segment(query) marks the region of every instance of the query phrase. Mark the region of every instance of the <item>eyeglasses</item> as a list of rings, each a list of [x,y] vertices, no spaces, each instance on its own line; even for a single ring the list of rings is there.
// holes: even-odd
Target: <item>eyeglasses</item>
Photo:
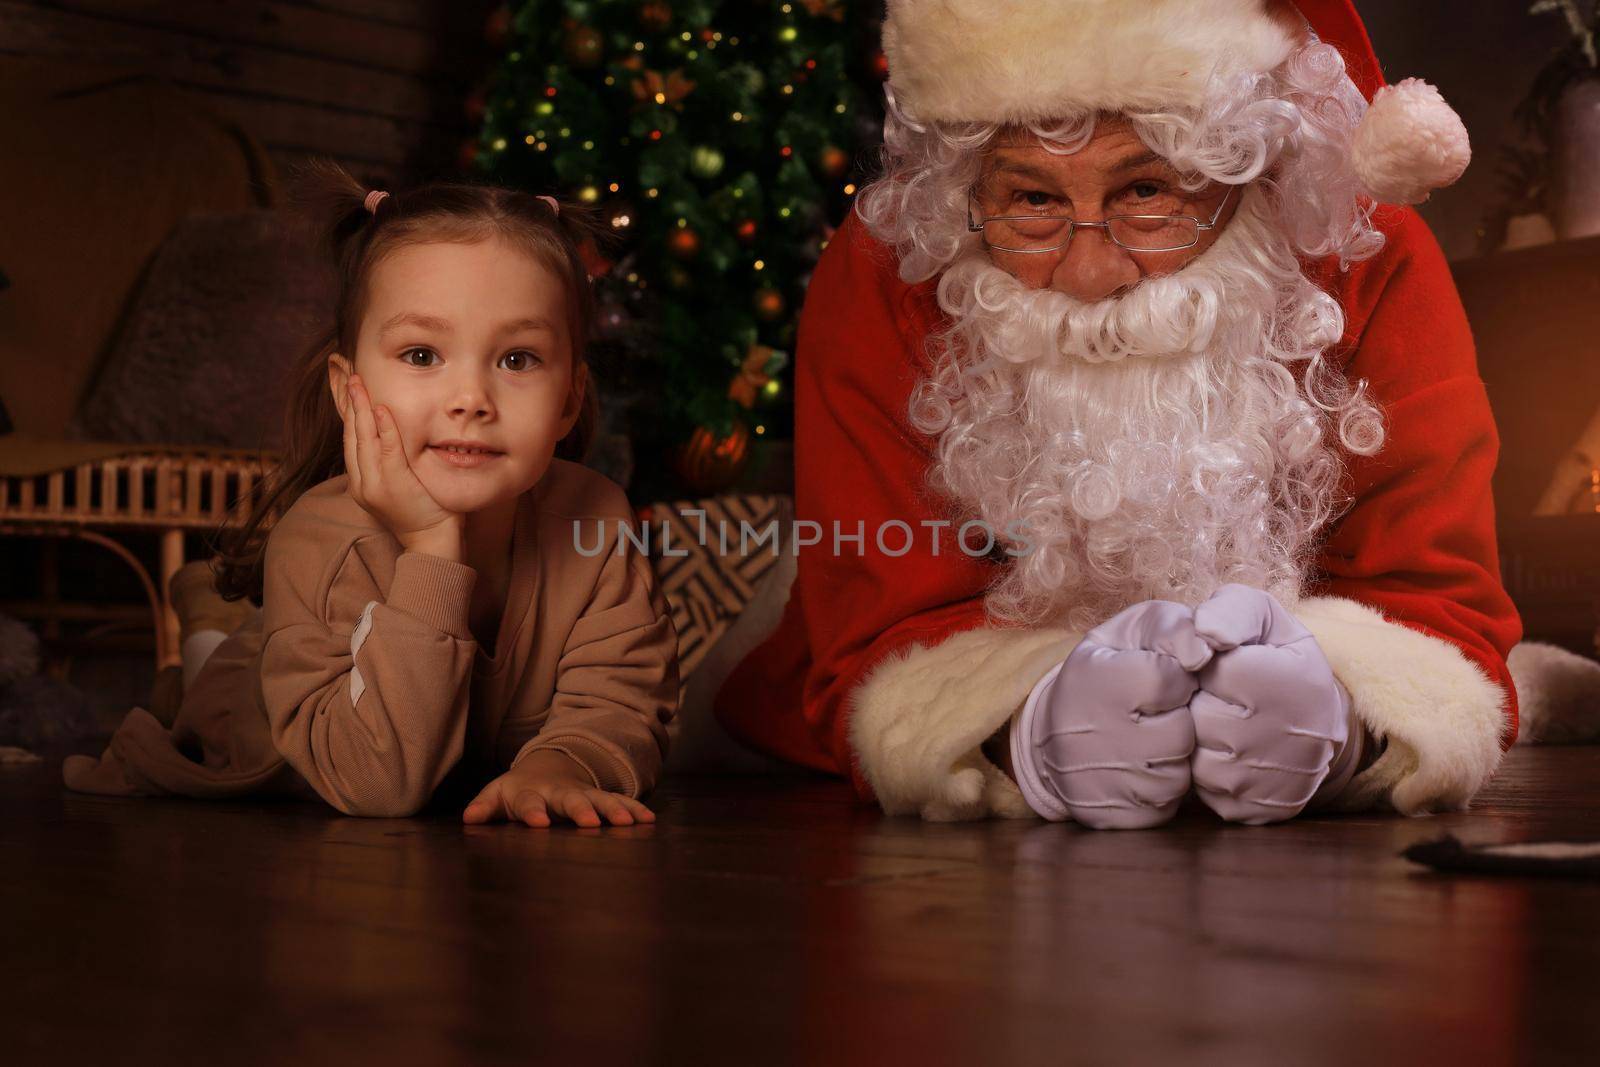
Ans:
[[[1140,252],[1176,251],[1194,246],[1202,233],[1216,228],[1217,222],[1235,187],[1230,185],[1210,220],[1202,220],[1188,215],[1115,215],[1098,222],[1079,222],[1066,215],[1005,215],[984,217],[976,211],[975,193],[969,193],[968,231],[982,233],[986,244],[994,250],[1029,254],[1050,252],[1068,247],[1078,228],[1103,228],[1115,244],[1129,251]]]

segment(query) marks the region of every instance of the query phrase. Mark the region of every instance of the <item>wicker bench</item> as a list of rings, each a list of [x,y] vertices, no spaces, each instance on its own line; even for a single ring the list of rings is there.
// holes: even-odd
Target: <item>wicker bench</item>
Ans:
[[[167,583],[184,561],[184,534],[213,531],[242,521],[274,458],[269,454],[185,446],[124,446],[64,443],[54,445],[28,442],[32,468],[48,465],[50,455],[69,460],[74,453],[113,452],[32,473],[21,470],[14,459],[0,475],[0,535],[79,539],[106,548],[134,570],[144,588],[155,638],[157,669],[180,664],[177,623]],[[110,620],[123,617],[113,609],[81,604],[65,612],[55,598],[55,574],[42,575],[46,598],[35,610],[49,617]],[[118,537],[134,531],[154,532],[160,536],[159,574],[154,575]]]

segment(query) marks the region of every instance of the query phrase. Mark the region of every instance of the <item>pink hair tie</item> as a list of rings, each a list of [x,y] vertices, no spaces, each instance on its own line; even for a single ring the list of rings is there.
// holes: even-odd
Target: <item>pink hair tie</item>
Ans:
[[[379,203],[390,195],[387,191],[377,190],[372,190],[366,196],[364,202],[365,209],[370,213],[375,215]]]
[[[551,208],[553,213],[559,216],[560,208],[558,202],[553,196],[540,194],[537,198],[547,203]]]

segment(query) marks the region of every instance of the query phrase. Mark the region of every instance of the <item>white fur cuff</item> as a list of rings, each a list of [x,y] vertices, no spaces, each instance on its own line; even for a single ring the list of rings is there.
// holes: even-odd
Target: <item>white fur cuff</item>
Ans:
[[[1302,599],[1292,611],[1314,636],[1336,675],[1350,693],[1355,713],[1375,737],[1387,738],[1388,748],[1377,762],[1357,776],[1331,806],[1353,811],[1384,803],[1409,816],[1435,810],[1462,810],[1493,774],[1501,757],[1500,736],[1505,723],[1505,693],[1454,644],[1391,621],[1370,606],[1336,596]]]
[[[1074,649],[1081,636],[1064,629],[981,628],[957,634],[934,646],[917,645],[876,665],[853,693],[854,710],[849,727],[851,745],[862,773],[887,814],[918,814],[931,821],[956,821],[996,816],[1022,818],[1034,815],[1014,783],[981,753],[981,745],[1019,710],[1037,681]]]

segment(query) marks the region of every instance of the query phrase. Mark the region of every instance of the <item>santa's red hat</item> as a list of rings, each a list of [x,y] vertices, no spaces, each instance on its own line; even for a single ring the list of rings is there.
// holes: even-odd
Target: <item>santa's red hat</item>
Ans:
[[[1116,0],[889,0],[883,40],[895,99],[915,119],[936,122],[1034,123],[1058,118],[1068,111],[1144,112],[1199,104],[1212,78],[1271,71],[1292,55],[1302,42],[1306,25],[1344,55],[1349,74],[1371,103],[1354,139],[1351,165],[1374,200],[1413,204],[1458,178],[1471,158],[1467,135],[1460,119],[1432,86],[1415,78],[1385,86],[1376,58],[1352,0]]]

